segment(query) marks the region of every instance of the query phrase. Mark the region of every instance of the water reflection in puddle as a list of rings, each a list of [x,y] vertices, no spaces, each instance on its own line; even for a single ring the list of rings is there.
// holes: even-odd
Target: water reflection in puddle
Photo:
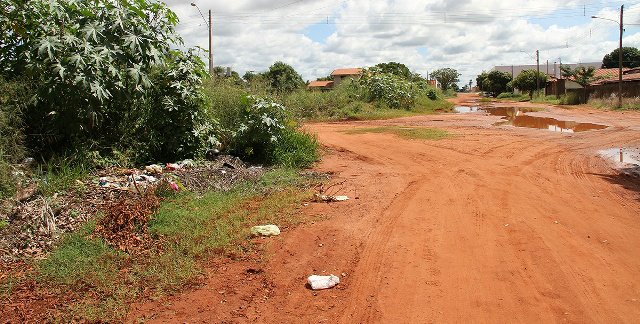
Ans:
[[[536,117],[524,114],[527,112],[535,111],[535,109],[531,109],[511,107],[500,107],[496,108],[484,108],[490,115],[501,116],[506,120],[493,124],[494,126],[511,125],[517,127],[521,127],[541,129],[546,129],[551,131],[572,133],[593,130],[600,130],[608,127],[608,126],[590,123],[581,123],[573,121],[564,121],[546,117]]]
[[[611,159],[617,162],[627,163],[631,164],[640,165],[640,150],[636,148],[637,149],[625,148],[611,148],[613,149],[603,150],[599,151],[600,155],[606,158]]]
[[[477,106],[455,106],[454,109],[456,113],[470,113],[479,111]]]

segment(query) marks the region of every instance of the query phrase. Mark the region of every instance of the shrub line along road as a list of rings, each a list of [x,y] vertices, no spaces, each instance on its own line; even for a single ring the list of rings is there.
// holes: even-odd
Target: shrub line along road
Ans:
[[[135,316],[144,316],[154,322],[373,323],[640,323],[640,183],[637,178],[621,175],[597,151],[619,147],[640,147],[640,113],[600,111],[586,108],[568,109],[553,108],[535,115],[610,125],[605,130],[568,134],[535,129],[489,126],[501,118],[484,114],[442,114],[376,121],[307,124],[328,151],[316,170],[336,172],[334,182],[346,180],[339,193],[351,197],[347,202],[308,205],[302,212],[323,218],[283,233],[280,237],[255,241],[268,252],[262,261],[225,261],[212,270],[204,286],[179,296],[140,306]],[[385,133],[345,134],[344,129],[383,126],[408,126],[446,129],[457,136],[440,140],[407,140]],[[339,274],[342,282],[333,289],[314,292],[303,286],[309,274]],[[247,271],[259,266],[262,271]],[[470,100],[462,95],[457,101]]]

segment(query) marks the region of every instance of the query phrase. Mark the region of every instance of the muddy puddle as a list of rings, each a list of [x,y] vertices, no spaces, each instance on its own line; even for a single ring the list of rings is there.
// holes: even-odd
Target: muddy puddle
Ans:
[[[640,148],[611,148],[613,149],[601,150],[600,149],[599,153],[603,158],[611,160],[622,163],[633,164],[640,166]]]
[[[486,107],[481,109],[492,115],[497,116],[502,116],[504,120],[493,124],[495,126],[500,126],[509,125],[519,127],[542,129],[559,132],[573,133],[594,130],[599,130],[607,128],[608,126],[590,123],[583,123],[572,121],[565,121],[547,117],[538,117],[527,115],[527,112],[538,111],[533,109],[510,107],[500,107],[490,108]]]

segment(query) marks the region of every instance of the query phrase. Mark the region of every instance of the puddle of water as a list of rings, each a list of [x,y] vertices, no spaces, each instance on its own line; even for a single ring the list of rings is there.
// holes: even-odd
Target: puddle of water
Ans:
[[[599,154],[605,158],[614,160],[616,162],[626,163],[633,164],[640,166],[640,149],[636,148],[635,149],[631,148],[611,148],[613,149],[603,150],[599,151]]]
[[[478,107],[476,106],[471,106],[473,107],[467,106],[455,106],[454,109],[456,113],[470,113],[478,111]]]
[[[527,112],[535,111],[535,109],[531,109],[511,107],[508,108],[502,107],[496,108],[483,108],[490,114],[496,116],[501,116],[506,120],[493,124],[494,126],[511,125],[517,127],[544,129],[552,131],[572,133],[593,130],[599,130],[607,128],[608,126],[590,123],[581,123],[573,121],[564,121],[546,117],[537,117],[526,115]]]

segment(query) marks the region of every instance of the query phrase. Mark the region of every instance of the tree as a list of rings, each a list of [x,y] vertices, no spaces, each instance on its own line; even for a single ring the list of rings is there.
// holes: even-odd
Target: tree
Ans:
[[[440,83],[442,90],[446,90],[452,87],[452,84],[459,82],[459,77],[461,74],[457,72],[457,70],[450,68],[442,68],[432,72],[431,75],[433,77]]]
[[[541,87],[544,87],[548,80],[548,76],[543,73],[538,73],[538,71],[533,69],[529,69],[527,70],[523,70],[513,81],[513,87],[519,89],[523,91],[529,91],[531,99],[533,96],[533,92],[537,90],[538,76],[539,78],[539,83]]]
[[[301,76],[297,73],[293,67],[280,61],[273,64],[269,69],[269,71],[264,73],[265,77],[268,79],[273,90],[277,92],[290,92],[298,88],[303,86],[305,84]]]
[[[573,77],[577,83],[584,87],[585,87],[590,83],[596,80],[594,76],[595,72],[595,67],[591,66],[587,67],[583,66],[578,66],[573,70],[567,65],[561,65],[560,68],[564,77]]]
[[[493,70],[488,73],[484,72],[478,76],[476,80],[482,91],[487,91],[491,93],[495,97],[501,93],[507,91],[508,85],[511,80],[511,76],[509,73]]]
[[[488,73],[484,71],[479,75],[477,76],[476,81],[477,86],[480,91],[486,91],[486,89],[485,89],[488,84],[486,81],[488,77]]]
[[[412,73],[406,65],[396,62],[390,62],[388,63],[381,63],[377,64],[374,68],[376,68],[378,72],[391,74],[402,78],[408,80],[413,81],[417,81],[422,80],[421,76],[417,73]]]
[[[569,65],[561,65],[560,67],[562,75],[565,77],[573,77],[575,81],[583,87],[582,94],[583,92],[583,102],[586,102],[586,88],[589,84],[597,79],[594,77],[595,71],[595,67],[591,66],[587,67],[583,66],[579,66],[572,70]]]
[[[638,48],[632,47],[622,47],[622,67],[629,68],[640,67],[640,52]],[[619,68],[619,48],[617,48],[610,53],[603,56],[603,61],[602,68]]]

